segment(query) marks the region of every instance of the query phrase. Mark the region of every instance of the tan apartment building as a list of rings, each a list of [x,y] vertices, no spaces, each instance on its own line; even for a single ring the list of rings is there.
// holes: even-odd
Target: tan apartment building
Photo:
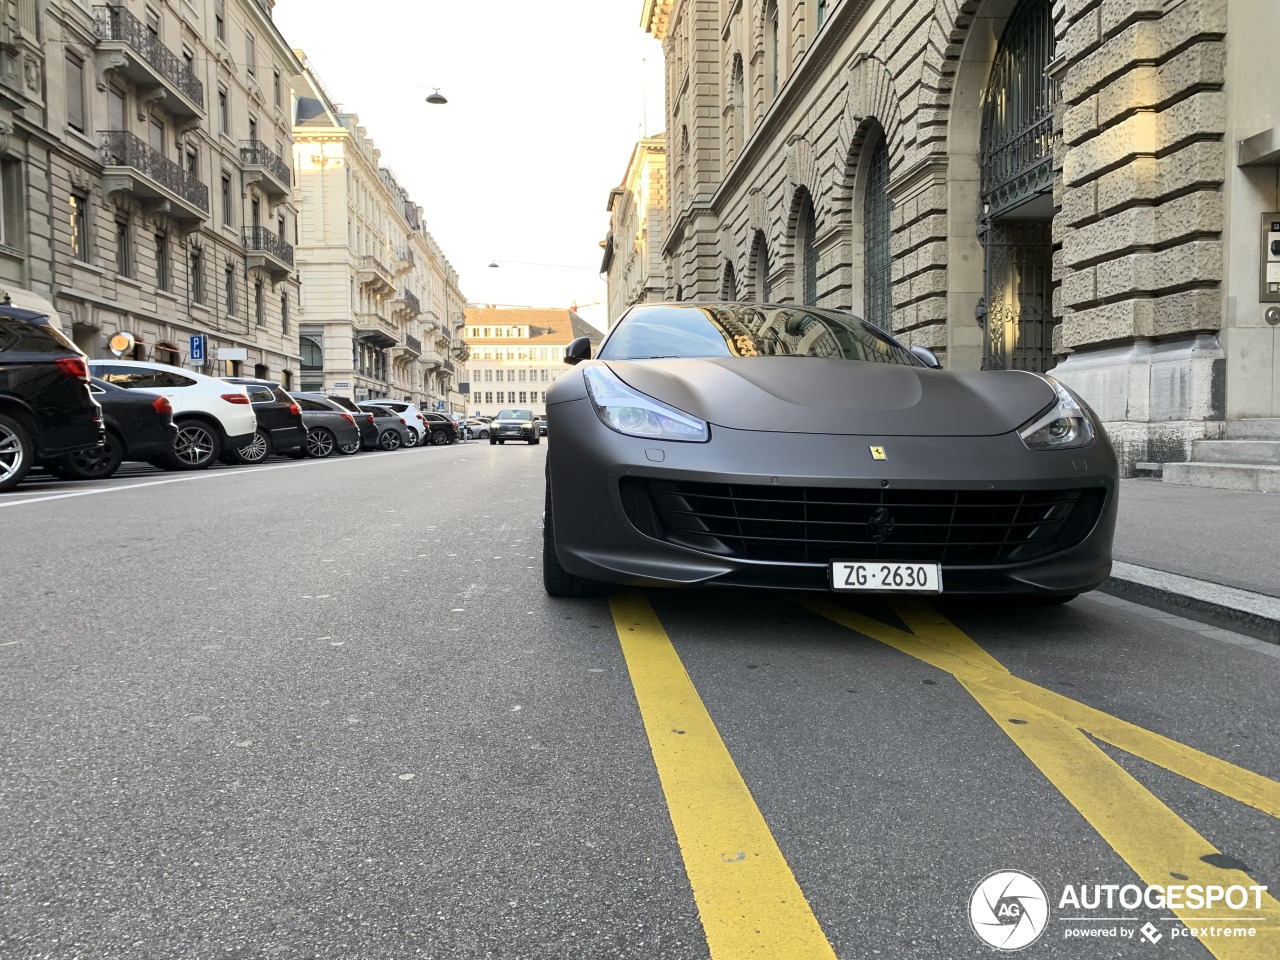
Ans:
[[[608,323],[610,328],[628,307],[636,303],[661,300],[666,293],[665,271],[662,256],[662,245],[665,233],[666,191],[665,136],[660,135],[639,140],[634,148],[621,184],[609,192],[610,227],[603,245],[604,251],[601,268],[607,279]]]
[[[852,310],[914,345],[928,346],[952,369],[1009,368],[1049,371],[1081,392],[1106,423],[1126,469],[1157,460],[1187,474],[1197,440],[1265,431],[1280,415],[1280,63],[1280,17],[1272,0],[645,0],[638,5],[644,27],[662,43],[666,67],[668,210],[663,250],[668,296],[803,301]]]
[[[134,0],[97,4],[79,0],[5,4],[5,28],[16,27],[4,49],[0,74],[18,81],[18,96],[1,95],[11,113],[4,165],[6,219],[11,226],[0,260],[5,283],[49,302],[64,328],[90,357],[109,357],[108,342],[115,334],[130,334],[127,357],[201,366],[209,372],[255,374],[286,380],[296,374],[298,285],[291,242],[296,226],[290,167],[290,88],[300,66],[271,19],[273,0],[184,0],[180,4]],[[206,336],[204,361],[189,357],[191,337]]]
[[[381,154],[356,114],[343,110],[327,91],[305,58],[295,107],[293,135],[300,212],[299,268],[304,286],[301,388],[363,399],[390,398],[411,401],[426,409],[461,411],[458,365],[466,354],[462,338],[463,300],[456,273],[424,226],[423,213],[381,160]]]
[[[566,347],[576,338],[587,336],[595,346],[603,339],[601,332],[569,308],[471,307],[466,308],[464,335],[469,355],[466,372],[469,394],[467,413],[494,416],[503,407],[531,408],[536,416],[545,416],[546,390],[569,369],[563,362]]]

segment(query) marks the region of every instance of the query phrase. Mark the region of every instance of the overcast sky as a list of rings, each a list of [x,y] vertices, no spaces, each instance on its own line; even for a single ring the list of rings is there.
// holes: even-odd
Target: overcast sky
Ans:
[[[523,0],[418,0],[412,4],[397,0],[277,0],[274,19],[290,46],[303,51],[329,91],[344,109],[357,114],[388,165],[424,211],[428,228],[459,275],[462,293],[472,302],[550,307],[580,305],[583,316],[603,327],[605,286],[598,273],[608,222],[608,193],[622,181],[635,140],[663,129],[661,45],[639,27],[643,0],[562,0],[554,5]],[[433,106],[424,101],[436,86],[450,102]]]

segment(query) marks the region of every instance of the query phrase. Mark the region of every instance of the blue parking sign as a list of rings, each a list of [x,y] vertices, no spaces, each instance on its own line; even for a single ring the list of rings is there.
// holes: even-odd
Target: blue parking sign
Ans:
[[[205,359],[206,335],[193,335],[190,337],[189,350],[189,358],[194,361]]]

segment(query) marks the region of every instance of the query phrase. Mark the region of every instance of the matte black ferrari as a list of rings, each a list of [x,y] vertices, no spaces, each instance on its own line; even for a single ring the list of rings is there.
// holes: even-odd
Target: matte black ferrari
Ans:
[[[618,321],[593,357],[586,337],[571,343],[564,359],[575,367],[546,394],[549,431],[557,439],[548,452],[543,555],[544,586],[554,596],[580,596],[605,583],[650,586],[727,585],[862,593],[1021,594],[1059,602],[1100,586],[1110,573],[1118,478],[1115,454],[1093,412],[1069,389],[1049,376],[1021,371],[945,372],[926,348],[907,348],[873,325],[843,312],[791,305],[637,304]]]

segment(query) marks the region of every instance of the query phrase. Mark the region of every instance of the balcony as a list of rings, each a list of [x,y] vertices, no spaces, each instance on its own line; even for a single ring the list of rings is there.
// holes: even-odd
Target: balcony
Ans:
[[[97,63],[99,74],[114,71],[134,82],[138,86],[142,101],[159,102],[180,124],[185,121],[193,125],[205,116],[203,86],[183,60],[167,48],[128,10],[120,6],[94,6],[94,13],[97,42]]]
[[[402,315],[403,320],[413,320],[421,313],[421,307],[419,299],[414,293],[408,290],[400,290],[390,304],[393,315]]]
[[[409,359],[411,360],[420,358],[423,352],[421,341],[417,338],[406,334],[402,342],[397,343],[395,348],[397,358]]]
[[[362,256],[357,263],[357,279],[360,284],[369,288],[374,295],[382,297],[391,296],[396,290],[393,275],[387,266],[373,256]]]
[[[415,265],[415,258],[412,250],[408,248],[404,248],[396,251],[395,258],[396,258],[395,269],[397,274],[405,273],[411,271]]]
[[[261,226],[243,229],[243,243],[248,254],[247,263],[248,268],[258,267],[268,271],[274,284],[288,276],[294,269],[294,251],[292,246],[269,230]]]
[[[374,347],[383,349],[395,346],[399,343],[398,329],[395,324],[377,314],[371,313],[357,314],[353,323],[355,337]]]
[[[241,163],[247,176],[246,182],[258,182],[272,204],[281,203],[288,198],[291,188],[291,171],[284,161],[263,143],[257,140],[241,141],[240,150]]]
[[[208,187],[191,176],[175,163],[151,148],[148,144],[127,131],[109,131],[102,134],[100,158],[104,168],[102,188],[104,195],[122,192],[142,199],[149,213],[166,213],[180,223],[195,225],[208,220]]]

